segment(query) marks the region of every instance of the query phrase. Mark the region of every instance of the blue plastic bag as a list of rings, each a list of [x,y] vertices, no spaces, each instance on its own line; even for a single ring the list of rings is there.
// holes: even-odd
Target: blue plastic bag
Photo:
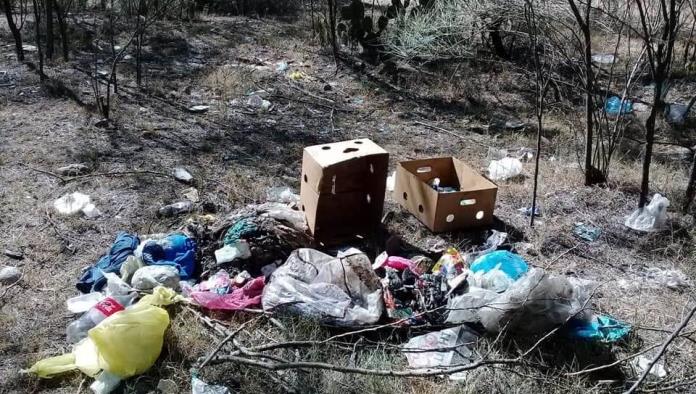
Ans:
[[[627,99],[624,100],[623,105],[621,105],[621,98],[617,96],[613,96],[608,98],[605,104],[605,112],[610,115],[614,115],[625,114],[631,113],[633,110],[633,106],[631,101]]]
[[[87,293],[95,291],[100,291],[107,282],[106,278],[104,277],[103,272],[108,273],[119,273],[122,264],[124,263],[128,256],[132,255],[138,246],[140,241],[137,235],[132,235],[125,232],[119,232],[108,253],[102,256],[98,262],[83,273],[76,286],[82,293]]]
[[[528,271],[528,265],[522,257],[508,251],[503,250],[499,251],[495,251],[484,255],[473,261],[470,266],[470,270],[475,273],[481,271],[485,273],[497,268],[514,280],[518,279]]]
[[[606,342],[615,342],[620,340],[629,334],[632,327],[628,324],[617,320],[609,316],[601,315],[597,315],[589,322],[577,319],[570,320],[566,326],[566,331],[570,337],[583,340]]]
[[[148,241],[143,247],[142,254],[142,259],[145,265],[167,265],[176,267],[179,271],[180,279],[185,280],[189,279],[193,276],[196,267],[195,258],[196,244],[194,240],[181,233],[169,234],[165,239]]]

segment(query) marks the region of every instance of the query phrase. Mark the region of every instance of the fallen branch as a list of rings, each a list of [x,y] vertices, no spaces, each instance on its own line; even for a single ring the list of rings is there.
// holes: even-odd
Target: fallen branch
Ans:
[[[643,372],[639,378],[624,394],[632,394],[637,390],[647,377],[653,367],[665,353],[668,347],[679,335],[682,330],[687,326],[689,322],[696,312],[696,306],[694,306],[681,322],[679,326],[677,327],[663,344],[658,353],[650,362]]]
[[[260,319],[265,315],[261,315],[254,319],[249,320],[243,323],[233,331],[231,332],[222,340],[219,343],[200,365],[200,369],[201,368],[208,364],[222,348],[228,341],[233,340],[236,335],[244,329],[247,325]]]
[[[104,176],[108,177],[111,176],[115,177],[131,175],[151,175],[161,177],[174,177],[170,174],[148,170],[134,171],[112,172],[96,173],[77,176],[65,179],[64,182],[66,183],[87,178],[97,177]]]

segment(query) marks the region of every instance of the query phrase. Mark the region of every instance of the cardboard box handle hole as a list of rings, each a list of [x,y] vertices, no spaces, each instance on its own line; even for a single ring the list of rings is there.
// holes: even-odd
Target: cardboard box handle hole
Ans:
[[[484,212],[482,211],[478,211],[475,216],[476,219],[479,220],[483,219],[484,215]]]
[[[424,208],[423,205],[419,204],[418,209],[420,213],[423,213],[424,212]]]
[[[454,214],[448,214],[446,218],[446,222],[449,223],[453,222],[455,217]]]
[[[406,200],[407,200],[408,197],[407,192],[404,192],[403,195],[403,199]]]
[[[360,141],[354,141],[355,144],[361,144],[364,142]]]
[[[323,145],[322,150],[329,150],[332,148],[329,146],[324,146]]]
[[[359,150],[358,148],[347,148],[343,150],[343,153],[348,153],[355,152]]]
[[[308,182],[308,178],[306,174],[304,176],[304,181],[307,182]]]
[[[430,172],[432,171],[432,167],[428,166],[423,166],[425,167],[420,167],[416,169],[417,173],[425,173]]]
[[[476,204],[476,199],[462,199],[460,202],[460,206],[467,206]]]
[[[370,194],[367,194],[366,196],[366,200],[369,205],[371,202],[371,198]]]

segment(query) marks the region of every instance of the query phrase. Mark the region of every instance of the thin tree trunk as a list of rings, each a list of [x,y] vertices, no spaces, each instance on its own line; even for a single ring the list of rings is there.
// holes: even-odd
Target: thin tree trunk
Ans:
[[[639,201],[639,208],[643,208],[647,203],[649,188],[649,174],[652,154],[654,141],[656,118],[658,110],[662,107],[659,105],[660,99],[657,95],[661,93],[662,80],[655,83],[655,101],[650,114],[646,122],[646,142],[642,168],[641,191]]]
[[[68,62],[69,56],[69,49],[70,47],[69,42],[69,38],[65,18],[65,14],[66,10],[60,5],[60,1],[56,1],[55,6],[57,20],[58,22],[61,39],[62,55],[64,60]]]
[[[594,102],[593,98],[594,82],[594,75],[592,67],[592,48],[590,18],[590,5],[588,2],[585,18],[585,23],[583,27],[584,47],[584,59],[586,75],[586,84],[585,88],[586,98],[586,106],[585,110],[586,114],[586,135],[585,158],[585,185],[588,186],[597,183],[596,171],[592,161],[594,137]]]
[[[33,4],[35,21],[35,30],[37,51],[39,62],[39,70],[38,70],[41,81],[47,79],[47,77],[44,73],[43,68],[44,58],[43,51],[41,43],[40,35],[41,13],[37,0],[33,0]]]
[[[46,59],[53,59],[54,49],[54,31],[53,26],[54,0],[45,0],[46,26]]]
[[[21,33],[19,29],[15,23],[13,18],[12,7],[10,0],[2,0],[3,8],[4,8],[8,26],[13,36],[15,43],[15,47],[17,58],[19,62],[24,62],[24,53],[22,45],[22,40]]]
[[[688,181],[683,209],[683,211],[686,215],[690,207],[690,206],[693,201],[696,194],[696,154],[694,154],[692,164],[689,181]]]
[[[338,50],[336,32],[336,0],[328,0],[329,24],[330,33],[329,37],[331,40],[332,47],[334,59],[337,67],[338,63]]]

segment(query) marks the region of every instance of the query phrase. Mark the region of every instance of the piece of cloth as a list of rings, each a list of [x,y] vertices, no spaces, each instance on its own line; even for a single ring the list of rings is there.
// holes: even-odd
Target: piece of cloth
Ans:
[[[163,239],[157,240],[150,240],[143,246],[142,253],[142,260],[145,265],[166,265],[175,267],[179,270],[180,279],[185,280],[192,278],[196,268],[196,244],[194,240],[181,233],[175,233],[169,235]]]
[[[140,242],[138,236],[123,232],[119,232],[108,253],[101,257],[97,263],[84,272],[76,285],[77,289],[83,293],[88,293],[94,291],[99,291],[103,288],[107,281],[102,273],[119,273],[121,266],[129,256],[133,254]]]
[[[227,231],[223,241],[224,245],[233,245],[239,240],[256,233],[257,227],[251,220],[245,219],[241,219],[231,226]]]
[[[627,336],[631,330],[631,326],[628,324],[615,319],[609,316],[603,315],[597,315],[588,321],[580,319],[571,319],[566,326],[567,333],[570,337],[582,340],[605,342],[616,342]]]
[[[233,288],[228,294],[220,294],[213,289],[213,291],[194,291],[189,295],[196,303],[208,309],[219,310],[240,310],[261,305],[261,298],[265,284],[263,275],[249,281],[241,287]]]

